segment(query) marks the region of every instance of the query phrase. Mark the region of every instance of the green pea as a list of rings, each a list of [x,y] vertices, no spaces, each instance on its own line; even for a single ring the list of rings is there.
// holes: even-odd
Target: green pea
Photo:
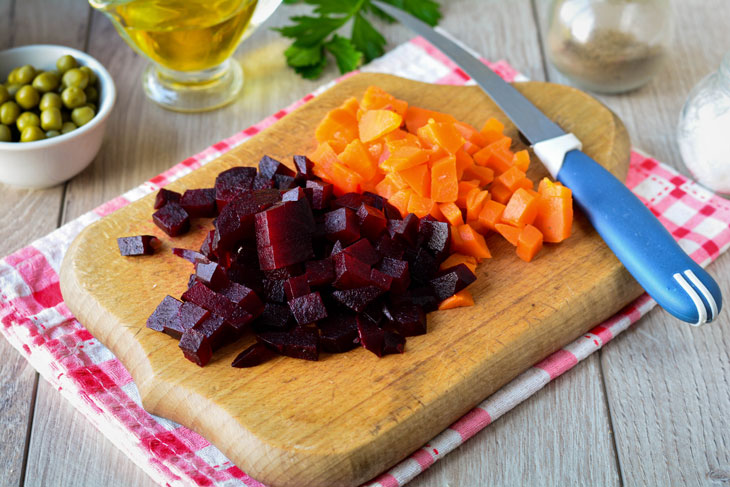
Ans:
[[[23,109],[29,110],[37,106],[40,100],[40,96],[37,90],[30,85],[23,85],[17,92],[15,96],[16,101]]]
[[[77,67],[77,63],[74,57],[70,55],[63,55],[57,60],[56,65],[58,71],[62,74],[71,69]]]
[[[44,94],[40,99],[39,108],[41,111],[45,110],[49,108],[56,108],[60,109],[63,106],[61,98],[57,93],[53,93],[49,92]]]
[[[5,86],[0,84],[0,105],[4,103],[9,100],[10,100],[11,97],[6,87]]]
[[[45,135],[48,138],[56,137],[61,135],[61,132],[57,130],[48,130]]]
[[[1,124],[0,125],[0,142],[12,142],[12,134],[10,129],[7,125]]]
[[[96,113],[98,109],[96,104],[94,103],[86,103],[86,104],[82,106],[85,106],[90,108]]]
[[[7,125],[11,125],[15,123],[21,112],[20,108],[15,101],[8,101],[1,105],[0,106],[0,123]]]
[[[87,98],[87,101],[95,103],[99,101],[99,95],[98,91],[96,87],[92,85],[90,85],[84,90]]]
[[[67,87],[77,87],[83,90],[88,86],[89,81],[88,74],[78,68],[72,68],[64,73],[62,79],[63,84]]]
[[[62,92],[61,97],[63,103],[67,108],[72,109],[82,106],[86,103],[86,96],[84,92],[81,88],[74,86],[69,86]]]
[[[17,69],[16,78],[16,82],[23,85],[30,84],[36,75],[36,71],[34,67],[30,65],[25,65]]]
[[[58,87],[59,82],[58,78],[54,72],[45,72],[36,76],[32,82],[32,86],[38,91],[42,93],[50,92],[54,90]]]
[[[35,113],[31,112],[24,112],[17,118],[16,125],[18,130],[22,132],[26,127],[33,126],[40,126],[40,118]]]
[[[65,134],[74,130],[77,128],[76,124],[72,122],[68,121],[64,122],[61,129],[61,134]]]
[[[52,130],[60,130],[63,123],[60,110],[57,108],[49,108],[41,112],[40,121],[41,126],[45,131]]]
[[[97,83],[98,77],[97,76],[93,70],[87,66],[83,66],[78,69],[87,74],[88,81],[89,85],[93,85]]]
[[[15,97],[17,91],[23,86],[19,84],[9,84],[5,86],[8,92],[11,97]]]
[[[20,142],[29,142],[46,139],[45,133],[37,126],[29,126],[22,130],[20,137]]]
[[[83,126],[93,119],[95,112],[89,107],[84,106],[84,107],[75,108],[71,113],[71,117],[74,123],[79,127]]]
[[[17,77],[17,75],[19,68],[16,67],[9,73],[6,80],[8,84],[18,84]]]

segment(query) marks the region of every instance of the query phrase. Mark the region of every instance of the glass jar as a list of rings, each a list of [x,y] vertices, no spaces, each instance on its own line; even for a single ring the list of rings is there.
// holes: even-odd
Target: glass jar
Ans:
[[[730,52],[725,55],[718,71],[710,74],[698,83],[691,91],[681,113],[677,132],[679,148],[685,165],[700,183],[718,192],[730,194],[730,143],[728,139],[730,132]]]
[[[619,93],[637,88],[648,82],[659,69],[666,55],[672,34],[672,21],[669,0],[555,0],[552,6],[547,33],[547,53],[550,60],[559,71],[581,88],[602,93]]]

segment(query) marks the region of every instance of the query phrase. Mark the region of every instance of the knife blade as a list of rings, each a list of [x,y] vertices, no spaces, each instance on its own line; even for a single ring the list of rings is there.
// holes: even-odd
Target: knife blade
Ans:
[[[456,42],[404,11],[378,0],[371,0],[372,4],[420,35],[450,58],[470,76],[513,122],[532,145],[533,150],[554,178],[560,181],[572,191],[574,199],[602,238],[636,280],[663,308],[676,317],[693,325],[698,326],[716,319],[722,307],[721,291],[714,279],[688,256],[648,208],[622,183],[609,172],[580,150],[583,146],[575,135],[566,132],[546,116],[519,92]]]

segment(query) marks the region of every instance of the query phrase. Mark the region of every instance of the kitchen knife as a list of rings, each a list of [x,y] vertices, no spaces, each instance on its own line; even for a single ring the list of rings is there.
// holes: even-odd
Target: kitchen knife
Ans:
[[[624,185],[609,172],[580,150],[583,146],[576,136],[563,130],[546,116],[512,86],[504,81],[483,63],[455,42],[404,11],[377,0],[371,0],[374,5],[423,37],[449,57],[469,75],[516,125],[553,177],[571,189],[575,200],[606,243],[631,274],[656,302],[675,317],[698,326],[716,319],[722,304],[721,291],[713,278],[686,254],[646,206]]]

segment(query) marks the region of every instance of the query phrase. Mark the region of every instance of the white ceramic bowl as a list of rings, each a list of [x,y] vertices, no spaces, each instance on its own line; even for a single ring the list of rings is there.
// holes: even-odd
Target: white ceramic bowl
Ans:
[[[101,145],[107,120],[116,99],[116,89],[110,74],[97,60],[85,53],[68,47],[53,45],[30,45],[0,51],[0,80],[4,81],[11,70],[15,67],[28,64],[43,70],[55,69],[56,60],[63,55],[70,54],[82,65],[90,67],[96,74],[99,80],[100,99],[97,113],[89,123],[71,132],[53,138],[24,143],[14,142],[0,142],[0,181],[10,185],[29,188],[39,188],[52,186],[68,180],[86,168],[96,155]]]

